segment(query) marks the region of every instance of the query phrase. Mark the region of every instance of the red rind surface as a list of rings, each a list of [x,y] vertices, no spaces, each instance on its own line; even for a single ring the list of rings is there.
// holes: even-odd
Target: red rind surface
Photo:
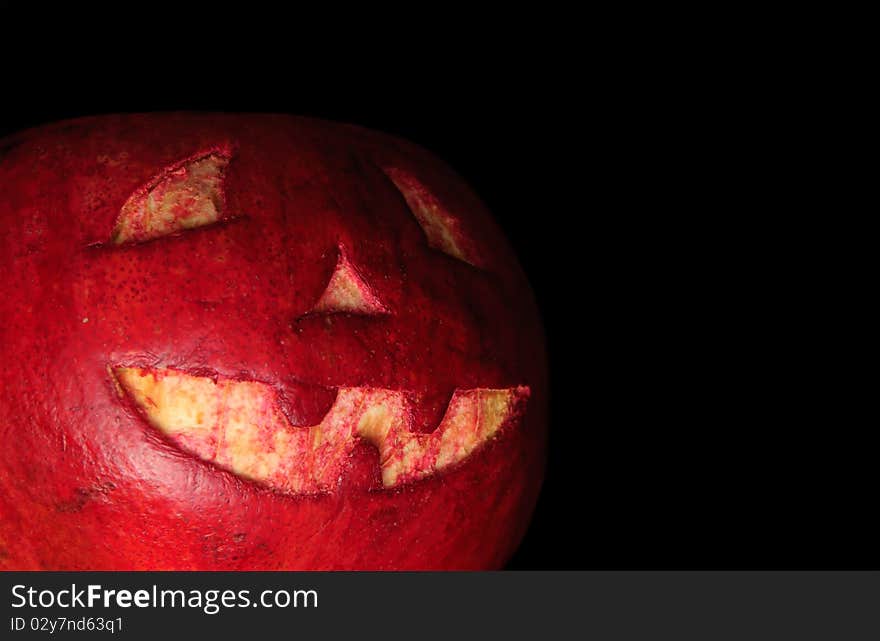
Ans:
[[[547,392],[543,340],[537,311],[525,277],[491,217],[473,193],[441,162],[412,144],[354,127],[285,116],[167,114],[99,117],[55,124],[0,141],[0,270],[4,277],[0,332],[0,569],[98,570],[139,569],[271,570],[280,569],[473,569],[501,567],[515,549],[529,521],[543,474]],[[291,496],[274,492],[175,449],[117,394],[108,366],[168,367],[261,381],[276,386],[291,424],[318,424],[340,386],[407,390],[416,400],[416,428],[426,432],[437,426],[454,389],[528,386],[532,393],[522,417],[485,447],[445,473],[392,490],[382,490],[375,448],[357,447],[333,493],[317,496]],[[236,150],[225,174],[225,222],[137,244],[114,246],[107,242],[121,207],[134,191],[186,157],[221,145]],[[394,165],[412,174],[460,219],[460,229],[480,256],[480,269],[431,248],[400,193],[379,167]],[[341,244],[348,259],[391,312],[382,316],[308,314],[328,284]]]

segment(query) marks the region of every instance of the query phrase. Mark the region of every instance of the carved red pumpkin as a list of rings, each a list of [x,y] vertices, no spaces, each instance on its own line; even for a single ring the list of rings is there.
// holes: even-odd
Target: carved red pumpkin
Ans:
[[[6,286],[0,304],[3,367],[0,383],[0,569],[405,569],[501,567],[514,551],[528,524],[540,485],[544,458],[547,388],[540,323],[526,279],[487,210],[450,170],[426,152],[402,140],[354,127],[284,116],[168,114],[89,118],[30,130],[0,142],[0,265]]]

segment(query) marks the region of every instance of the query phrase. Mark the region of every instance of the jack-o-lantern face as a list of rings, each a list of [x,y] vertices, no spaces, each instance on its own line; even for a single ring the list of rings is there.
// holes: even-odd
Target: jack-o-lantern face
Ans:
[[[487,213],[460,181],[432,157],[406,143],[360,129],[285,117],[166,115],[91,119],[29,132],[11,140],[0,165],[3,265],[12,283],[2,304],[4,358],[17,367],[2,374],[0,481],[0,567],[64,569],[158,568],[237,569],[498,567],[513,550],[527,523],[540,481],[544,447],[546,386],[539,324],[525,279]]]

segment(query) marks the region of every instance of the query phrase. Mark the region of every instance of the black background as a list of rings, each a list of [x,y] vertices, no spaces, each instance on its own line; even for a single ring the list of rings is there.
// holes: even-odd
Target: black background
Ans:
[[[766,198],[754,177],[765,161],[760,148],[744,149],[735,139],[743,131],[740,112],[724,113],[697,86],[706,76],[677,80],[673,69],[654,66],[649,51],[633,56],[611,46],[597,47],[539,24],[482,24],[469,29],[462,20],[438,35],[401,28],[391,41],[378,35],[357,40],[342,62],[330,65],[330,53],[346,43],[348,33],[332,35],[309,48],[287,49],[286,42],[255,54],[249,46],[217,44],[217,55],[197,65],[185,49],[161,59],[130,61],[128,48],[150,45],[115,39],[84,63],[61,54],[36,70],[20,65],[29,50],[19,49],[5,79],[0,134],[63,118],[120,111],[195,110],[287,112],[355,123],[405,137],[433,151],[457,170],[489,205],[514,246],[535,290],[547,333],[552,385],[550,447],[547,477],[531,529],[509,567],[517,569],[863,568],[876,566],[876,530],[870,525],[876,506],[867,424],[831,398],[833,377],[823,358],[825,331],[812,325],[824,310],[795,308],[793,296],[811,283],[805,267],[786,263],[785,202]]]

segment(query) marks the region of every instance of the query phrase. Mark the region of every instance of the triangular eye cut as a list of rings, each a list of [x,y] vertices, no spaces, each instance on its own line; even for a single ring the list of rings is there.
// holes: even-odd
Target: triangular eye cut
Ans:
[[[370,315],[377,315],[390,313],[388,309],[379,299],[354,266],[349,261],[343,249],[340,246],[338,262],[325,290],[309,314],[326,314],[342,312]]]
[[[211,224],[223,218],[224,199],[223,188],[224,173],[231,159],[231,152],[226,149],[216,149],[181,161],[167,168],[133,193],[122,207],[111,237],[113,244],[136,243]]]
[[[383,167],[384,172],[403,196],[410,210],[424,231],[429,246],[474,266],[480,267],[479,258],[471,242],[461,230],[459,221],[446,209],[435,195],[412,175],[405,171],[394,167]]]

